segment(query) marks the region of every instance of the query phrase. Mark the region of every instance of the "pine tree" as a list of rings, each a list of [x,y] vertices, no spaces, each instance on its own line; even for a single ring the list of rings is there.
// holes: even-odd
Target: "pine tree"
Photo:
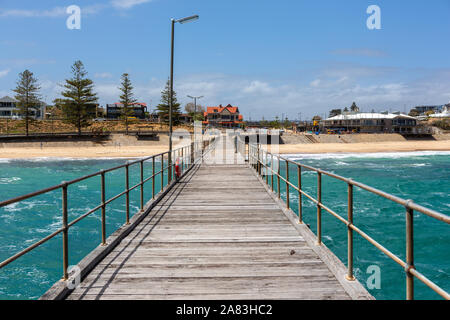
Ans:
[[[353,112],[359,112],[360,109],[359,108],[356,104],[357,103],[353,102],[351,108],[349,109]]]
[[[72,65],[72,78],[64,80],[66,82],[63,86],[66,90],[60,93],[64,98],[55,100],[55,104],[60,105],[62,108],[63,113],[65,117],[65,121],[76,126],[78,130],[78,134],[81,135],[81,128],[89,125],[91,120],[95,115],[96,102],[98,101],[97,94],[93,92],[94,85],[91,79],[86,78],[87,73],[82,62],[78,60]]]
[[[125,121],[126,131],[127,136],[128,134],[128,126],[129,120],[128,118],[134,114],[132,106],[138,101],[134,97],[132,90],[134,89],[129,78],[129,73],[123,73],[122,78],[121,87],[118,88],[122,91],[122,95],[120,95],[120,102],[122,106],[121,109],[121,117]]]
[[[32,110],[37,110],[40,104],[39,99],[38,91],[40,90],[40,86],[38,85],[37,80],[29,70],[26,70],[19,74],[19,79],[16,88],[12,91],[16,92],[15,99],[19,102],[17,103],[19,115],[23,117],[25,121],[26,135],[27,137],[29,134],[29,123],[32,119]]]
[[[157,107],[157,112],[161,120],[166,123],[169,123],[169,108],[170,88],[170,84],[169,79],[166,84],[165,89],[161,93],[161,103]],[[177,92],[173,91],[172,114],[172,121],[174,125],[180,124],[179,123],[180,109],[180,105],[181,104],[177,103],[176,93]]]

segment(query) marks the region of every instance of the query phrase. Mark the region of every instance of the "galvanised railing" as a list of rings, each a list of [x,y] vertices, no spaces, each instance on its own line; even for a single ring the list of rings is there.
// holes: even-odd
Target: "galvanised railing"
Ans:
[[[130,225],[130,192],[135,189],[140,188],[140,212],[144,212],[144,185],[151,180],[152,200],[158,199],[162,195],[165,188],[176,180],[175,167],[175,161],[170,165],[169,151],[134,161],[130,161],[125,164],[104,170],[99,171],[88,175],[22,196],[0,202],[0,208],[51,192],[55,190],[61,189],[62,193],[62,227],[0,263],[0,269],[4,267],[58,235],[62,233],[63,249],[63,280],[69,280],[69,250],[68,246],[69,238],[69,229],[77,223],[97,211],[101,209],[101,245],[106,246],[106,206],[120,197],[125,196],[126,211],[125,212],[125,225]],[[101,203],[87,212],[70,222],[68,220],[68,187],[76,183],[89,179],[94,177],[100,177],[101,183]],[[171,159],[179,159],[179,167],[182,174],[195,165],[198,161],[202,159],[204,154],[210,150],[215,139],[213,138],[208,141],[196,142],[195,148],[193,143],[179,148],[172,151]],[[106,185],[105,174],[120,169],[125,169],[125,190],[118,194],[107,200],[105,196]],[[140,165],[140,183],[130,187],[129,170],[132,165]],[[152,175],[144,179],[144,163],[152,162]],[[161,184],[161,188],[159,192],[155,194],[155,181],[160,174]],[[155,173],[155,160],[161,160],[161,169]],[[164,179],[164,172],[167,172],[167,179]],[[167,164],[165,167],[165,158]]]
[[[423,283],[445,299],[450,301],[450,294],[418,271],[414,265],[414,239],[413,216],[414,211],[419,212],[442,222],[450,224],[450,216],[445,215],[417,204],[410,200],[406,200],[356,181],[316,168],[289,160],[280,156],[270,153],[262,148],[260,144],[249,144],[247,151],[244,143],[240,141],[241,145],[237,148],[242,154],[246,152],[250,164],[277,196],[281,201],[280,181],[286,184],[286,207],[290,210],[290,188],[298,192],[298,210],[299,224],[303,224],[302,207],[302,195],[317,205],[317,242],[320,246],[322,242],[322,208],[347,226],[347,244],[348,268],[347,280],[354,281],[353,264],[353,232],[357,233],[366,240],[402,267],[406,275],[406,300],[414,300],[414,277]],[[353,187],[357,187],[401,205],[405,207],[406,225],[406,262],[401,259],[353,224]],[[328,176],[347,183],[348,193],[347,205],[348,219],[343,218],[333,210],[322,203],[322,175]],[[302,169],[310,170],[317,173],[317,200],[302,189]],[[289,174],[289,165],[297,168],[297,186],[290,181]],[[285,178],[280,174],[280,165],[285,162]],[[277,190],[274,190],[274,176],[277,181]],[[274,171],[274,163],[278,164]]]

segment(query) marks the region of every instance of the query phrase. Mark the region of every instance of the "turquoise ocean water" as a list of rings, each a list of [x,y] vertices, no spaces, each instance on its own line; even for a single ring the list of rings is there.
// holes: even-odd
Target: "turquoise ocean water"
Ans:
[[[450,153],[440,152],[420,152],[414,153],[394,153],[363,155],[290,155],[291,159],[359,181],[441,212],[450,216]],[[22,160],[0,160],[0,200],[4,200],[73,179],[86,174],[125,163],[126,159],[71,160],[67,159],[37,159],[28,161]],[[61,191],[59,190],[0,209],[0,262],[61,227]],[[36,299],[62,276],[62,236],[58,236],[0,270],[0,299]],[[355,187],[354,203],[355,209],[354,224],[401,258],[405,259],[405,210],[400,206]],[[450,226],[415,212],[414,218],[415,248],[415,265],[420,271],[444,289],[450,292]],[[356,278],[364,285],[371,274],[366,271],[370,265],[379,266],[381,273],[381,288],[368,290],[378,299],[405,299],[405,275],[400,267],[355,233],[354,239],[355,267]],[[69,234],[70,265],[75,265],[101,242],[100,215],[99,211],[71,227]],[[69,222],[100,203],[100,177],[95,177],[69,187]],[[345,264],[347,260],[346,226],[324,211],[322,233],[324,242]],[[323,176],[323,202],[346,218],[347,190],[345,183]],[[125,198],[121,197],[107,207],[107,236],[125,222]],[[107,200],[125,189],[124,169],[106,174],[107,187],[106,194]],[[312,202],[303,198],[304,219],[315,233],[316,227],[316,207]],[[316,196],[317,178],[315,173],[306,171],[302,174],[303,188],[311,195]],[[436,294],[416,280],[416,299],[440,299]],[[139,206],[139,188],[131,193],[131,214],[137,213]],[[130,168],[130,186],[139,183],[139,165]],[[291,190],[290,197],[291,206],[297,213],[298,195]],[[151,197],[151,183],[144,188],[146,200]],[[145,177],[151,175],[152,170],[151,163],[145,165]],[[291,168],[290,178],[296,181],[297,169]],[[161,177],[156,178],[156,192],[160,187]],[[285,186],[281,184],[282,198],[286,196]],[[159,171],[160,163],[156,163],[155,171]],[[280,171],[285,172],[283,164]]]

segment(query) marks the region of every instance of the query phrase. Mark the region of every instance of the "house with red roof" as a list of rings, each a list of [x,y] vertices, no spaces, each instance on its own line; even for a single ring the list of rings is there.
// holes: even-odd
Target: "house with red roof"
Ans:
[[[238,107],[235,107],[229,104],[230,105],[224,106],[220,105],[216,107],[207,107],[207,109],[204,113],[204,120],[203,124],[215,127],[230,127],[228,128],[239,127],[243,122],[243,117],[244,116],[240,115]]]

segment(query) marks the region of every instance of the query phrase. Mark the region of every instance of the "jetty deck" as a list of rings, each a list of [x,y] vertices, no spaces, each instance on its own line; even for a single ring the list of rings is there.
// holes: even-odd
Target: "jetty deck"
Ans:
[[[321,253],[315,245],[312,238],[305,235],[301,228],[308,227],[296,225],[248,165],[208,165],[203,163],[194,167],[149,213],[141,223],[91,271],[67,299],[218,299],[368,299],[372,298],[357,281],[345,281],[345,266],[336,266],[336,261]]]

